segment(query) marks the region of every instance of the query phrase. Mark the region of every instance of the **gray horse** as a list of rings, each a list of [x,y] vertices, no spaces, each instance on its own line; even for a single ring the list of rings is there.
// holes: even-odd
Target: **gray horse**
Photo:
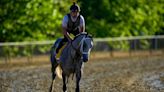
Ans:
[[[66,46],[63,50],[60,57],[59,62],[57,62],[57,61],[53,53],[54,53],[52,50],[51,55],[51,62],[52,68],[51,66],[52,76],[52,81],[50,89],[50,92],[53,90],[53,82],[56,76],[56,74],[60,77],[62,77],[63,81],[63,92],[65,92],[67,91],[66,82],[71,74],[76,75],[76,87],[75,92],[80,92],[79,83],[81,78],[82,68],[83,62],[87,62],[89,59],[90,52],[93,46],[93,41],[92,37],[85,32],[83,32],[76,36],[72,42],[68,43],[67,44]],[[57,41],[56,43],[58,43]],[[56,69],[56,73],[55,71]]]

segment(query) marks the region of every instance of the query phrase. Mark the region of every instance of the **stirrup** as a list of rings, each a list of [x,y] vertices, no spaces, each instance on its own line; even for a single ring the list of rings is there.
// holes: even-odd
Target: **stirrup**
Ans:
[[[56,57],[56,54],[54,54],[55,58],[57,63],[60,63],[59,58]]]
[[[57,61],[58,59],[59,61],[59,58],[55,57]]]

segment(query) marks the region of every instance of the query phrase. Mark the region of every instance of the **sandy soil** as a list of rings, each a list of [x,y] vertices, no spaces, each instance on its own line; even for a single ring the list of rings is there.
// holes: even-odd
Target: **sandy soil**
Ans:
[[[164,56],[143,56],[145,57],[115,58],[110,59],[106,58],[102,59],[96,58],[98,59],[93,59],[85,64],[83,69],[84,71],[81,82],[80,87],[81,85],[81,92],[164,92]],[[50,86],[51,80],[50,64],[49,62],[43,63],[43,62],[38,64],[34,63],[29,64],[29,63],[17,65],[0,65],[0,92],[48,92]],[[57,77],[54,83],[54,92],[62,92],[62,80],[58,78]],[[72,78],[71,78],[69,79],[68,88],[68,92],[74,92],[75,84],[75,77],[73,81]]]

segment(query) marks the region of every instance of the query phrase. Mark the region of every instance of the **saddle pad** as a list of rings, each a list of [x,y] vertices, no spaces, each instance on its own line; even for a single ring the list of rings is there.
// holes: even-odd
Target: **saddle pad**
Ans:
[[[59,50],[59,51],[56,56],[56,59],[59,59],[61,54],[63,50],[66,46],[66,42]]]

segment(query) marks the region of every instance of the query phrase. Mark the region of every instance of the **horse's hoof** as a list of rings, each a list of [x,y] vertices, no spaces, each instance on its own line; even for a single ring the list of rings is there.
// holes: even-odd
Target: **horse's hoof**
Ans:
[[[83,59],[84,64],[85,63],[89,61],[85,61]]]

